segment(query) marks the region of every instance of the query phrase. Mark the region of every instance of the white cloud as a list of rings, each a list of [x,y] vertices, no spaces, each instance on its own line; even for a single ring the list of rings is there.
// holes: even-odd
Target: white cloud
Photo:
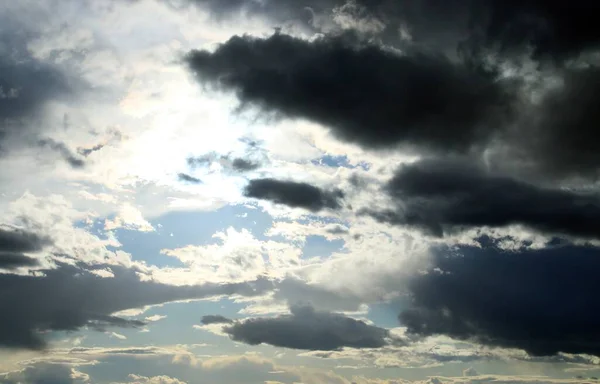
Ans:
[[[139,209],[128,203],[122,205],[116,217],[111,220],[106,218],[104,228],[106,230],[113,230],[121,228],[140,231],[141,232],[153,232],[155,229],[143,216]]]

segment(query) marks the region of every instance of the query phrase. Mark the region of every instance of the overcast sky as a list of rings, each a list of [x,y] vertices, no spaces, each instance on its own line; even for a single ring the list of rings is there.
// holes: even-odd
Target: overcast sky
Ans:
[[[600,29],[596,26],[600,5],[588,0],[8,0],[0,2],[0,383],[213,384],[399,384],[600,383]]]

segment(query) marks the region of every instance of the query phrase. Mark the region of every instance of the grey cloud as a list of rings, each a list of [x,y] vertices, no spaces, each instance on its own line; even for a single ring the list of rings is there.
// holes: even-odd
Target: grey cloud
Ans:
[[[315,311],[311,306],[292,306],[290,315],[283,315],[272,318],[256,318],[234,323],[233,325],[222,328],[233,340],[252,345],[257,345],[263,343],[281,347],[309,350],[336,350],[344,347],[361,348],[377,348],[388,345],[390,336],[388,330],[367,324],[361,321],[350,318],[340,314]]]
[[[407,0],[307,0],[303,1],[283,0],[254,1],[248,0],[219,1],[213,0],[189,0],[189,2],[209,10],[218,17],[238,16],[242,13],[266,17],[281,26],[291,22],[316,30],[330,26],[332,22],[363,32],[367,24],[367,32],[378,34],[389,42],[399,44],[404,37],[397,31],[401,29],[409,33],[412,43],[453,51],[458,48],[469,51],[469,55],[477,55],[488,49],[506,56],[527,53],[527,49],[532,49],[534,59],[561,61],[600,46],[600,33],[597,29],[594,15],[599,7],[593,1],[579,0],[568,2],[561,0],[454,0],[442,2],[434,0],[411,1]]]
[[[223,168],[238,172],[245,172],[255,170],[261,167],[261,163],[248,159],[236,157],[232,158],[231,154],[224,155],[220,155],[215,152],[211,152],[197,157],[188,157],[187,162],[188,166],[193,169],[200,167],[208,167],[214,163],[219,163]],[[249,145],[252,150],[256,146]]]
[[[105,144],[98,144],[88,148],[78,148],[77,152],[81,155],[85,157],[89,156],[89,155],[102,149],[103,147],[104,149]]]
[[[208,284],[196,286],[172,286],[150,281],[142,281],[135,270],[111,266],[115,278],[101,278],[84,269],[63,265],[56,269],[43,271],[45,276],[27,276],[4,274],[0,275],[0,289],[3,293],[0,298],[0,306],[3,310],[3,314],[0,318],[0,346],[11,348],[21,348],[38,349],[46,347],[46,343],[41,331],[55,330],[72,331],[85,326],[101,330],[110,327],[124,327],[139,326],[143,322],[115,317],[113,313],[127,309],[185,299],[200,299],[214,296],[231,295],[255,296],[272,286],[259,281],[244,283],[220,284]]]
[[[335,225],[330,225],[325,228],[325,231],[330,234],[337,235],[348,234],[349,230],[345,227],[341,225],[337,224],[333,224]]]
[[[234,321],[230,319],[220,315],[207,315],[202,317],[201,322],[201,323],[205,325],[214,324],[230,324]]]
[[[29,145],[30,137],[38,137],[48,124],[44,119],[47,105],[52,101],[70,101],[85,86],[81,80],[69,76],[57,66],[49,62],[42,61],[32,56],[28,49],[28,43],[40,34],[35,31],[35,25],[27,25],[22,22],[22,15],[13,15],[8,7],[0,18],[0,149],[0,153],[7,153],[16,147]]]
[[[461,229],[484,226],[501,227],[513,224],[520,224],[547,234],[560,234],[586,238],[600,238],[600,227],[597,220],[600,216],[600,200],[597,195],[589,193],[579,193],[567,190],[541,187],[487,171],[478,165],[447,159],[422,160],[421,161],[401,167],[386,186],[387,191],[398,207],[392,210],[377,211],[370,209],[361,210],[380,221],[393,224],[414,226],[424,229],[430,233],[439,236]]]
[[[36,362],[26,366],[23,369],[4,373],[0,373],[0,383],[5,384],[82,384],[88,382],[88,377],[80,372],[76,371],[74,367],[68,365],[51,362]]]
[[[46,147],[56,152],[73,168],[81,168],[85,166],[85,161],[80,158],[76,157],[74,153],[67,147],[65,143],[59,142],[52,139],[43,139],[38,142],[41,147]]]
[[[232,167],[236,170],[242,172],[255,170],[259,168],[260,164],[253,162],[252,161],[240,158],[235,158],[232,162]]]
[[[443,335],[458,339],[473,341],[487,345],[523,349],[532,355],[547,356],[560,353],[600,355],[600,337],[597,330],[600,326],[600,311],[596,294],[600,286],[597,272],[600,267],[600,252],[597,247],[557,246],[539,250],[524,249],[512,252],[500,250],[492,243],[483,242],[481,247],[440,248],[433,253],[430,267],[424,273],[413,276],[409,284],[412,301],[400,314],[400,322],[408,328],[409,333],[420,336]]]
[[[451,29],[458,37],[451,49],[411,42],[400,53],[373,42],[366,43],[350,33],[334,35],[328,34],[310,41],[278,33],[266,38],[236,36],[221,45],[213,52],[195,50],[188,53],[184,61],[202,85],[236,94],[242,107],[251,107],[272,117],[310,120],[328,126],[339,139],[373,149],[397,148],[423,153],[470,155],[475,158],[486,157],[491,166],[534,179],[570,180],[580,177],[596,181],[600,175],[599,138],[597,134],[599,70],[597,64],[583,56],[585,48],[600,47],[600,33],[586,34],[594,24],[589,19],[589,2],[577,0],[573,6],[564,8],[564,2],[533,0],[526,6],[517,1],[486,0],[477,5],[467,0],[450,1],[443,4],[429,0],[417,3],[366,0],[361,3],[383,17],[402,23],[413,21],[414,27],[411,32],[427,41],[443,39]],[[505,76],[506,62],[516,62],[516,67],[522,69],[525,65],[514,58],[524,56],[528,47],[535,48],[534,56],[542,63],[531,73],[539,79],[533,84],[516,70],[512,76]],[[578,58],[579,65],[560,63],[569,58]],[[569,41],[554,33],[559,31],[574,40]],[[561,85],[551,89],[545,88],[551,81]],[[453,26],[461,24],[465,30],[459,31]]]
[[[200,184],[203,182],[200,179],[184,173],[179,173],[178,175],[178,179],[181,181],[196,184]]]
[[[244,195],[247,197],[271,201],[273,203],[286,205],[290,207],[306,209],[313,212],[317,212],[324,209],[341,209],[341,199],[345,196],[341,190],[325,190],[315,186],[305,183],[265,178],[251,180],[244,190]]]
[[[543,94],[540,101],[529,108],[527,114],[516,128],[508,134],[507,141],[511,144],[503,160],[513,164],[514,171],[534,175],[540,174],[555,179],[569,178],[580,176],[596,181],[600,176],[600,136],[598,132],[597,125],[600,120],[600,105],[597,98],[600,93],[600,68],[596,66],[588,66],[584,68],[574,68],[560,71],[556,73],[560,85]]]
[[[27,256],[23,253],[33,253],[41,251],[47,246],[53,244],[49,238],[17,228],[3,227],[0,226],[0,269],[6,269],[10,270],[22,267],[35,266],[39,262],[35,259]]]
[[[371,148],[389,148],[402,144],[408,147],[417,146],[433,150],[464,152],[471,150],[510,120],[515,96],[512,81],[500,81],[495,74],[473,69],[466,65],[453,62],[441,55],[415,52],[401,55],[374,45],[362,44],[349,35],[323,37],[309,41],[277,33],[266,39],[244,36],[236,36],[219,46],[215,52],[191,51],[185,61],[201,83],[234,92],[243,105],[256,107],[265,112],[289,118],[304,118],[329,126],[340,139]]]
[[[311,284],[299,279],[288,276],[275,284],[274,299],[285,302],[289,307],[300,306],[310,306],[318,310],[358,311],[361,304],[366,300],[349,292],[343,292],[332,290],[317,284]]]
[[[32,258],[19,253],[0,251],[0,269],[13,270],[20,267],[32,267],[37,265],[40,263],[34,258]]]

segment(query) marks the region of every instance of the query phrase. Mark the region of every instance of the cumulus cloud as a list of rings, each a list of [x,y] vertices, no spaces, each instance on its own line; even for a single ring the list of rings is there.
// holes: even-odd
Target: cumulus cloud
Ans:
[[[224,327],[223,331],[230,336],[233,340],[252,345],[257,345],[263,343],[281,347],[309,350],[336,350],[344,347],[359,348],[377,348],[390,344],[391,336],[388,330],[367,324],[362,321],[353,319],[340,314],[317,311],[309,306],[291,306],[291,315],[282,315],[272,318],[255,318],[236,322],[229,326]]]
[[[265,200],[278,204],[286,205],[290,207],[306,209],[313,212],[317,212],[326,209],[341,209],[341,200],[344,196],[342,190],[325,190],[310,184],[285,180],[267,179],[257,179],[251,180],[244,190],[244,195],[247,197]]]
[[[600,355],[600,341],[597,330],[600,325],[600,310],[596,307],[594,293],[600,286],[596,274],[600,261],[600,250],[592,247],[558,246],[537,250],[501,251],[493,243],[477,247],[442,248],[433,254],[430,267],[424,273],[413,276],[408,283],[413,302],[399,314],[401,323],[408,327],[409,333],[425,336],[434,335],[446,335],[456,339],[475,341],[487,345],[523,349],[532,355],[549,356],[559,352]]]
[[[3,315],[0,320],[0,345],[5,347],[38,349],[46,346],[46,342],[41,332],[51,330],[73,331],[85,326],[100,330],[110,327],[121,327],[142,326],[143,322],[135,320],[128,320],[111,315],[119,311],[184,299],[199,299],[223,295],[234,295],[253,296],[262,292],[263,286],[258,286],[251,282],[236,284],[209,284],[193,286],[174,286],[142,280],[137,270],[111,266],[114,276],[110,278],[100,277],[84,269],[64,265],[54,270],[45,270],[43,276],[34,276],[0,275],[0,289],[4,293],[0,299],[0,305],[3,309]]]
[[[597,219],[600,215],[600,199],[593,193],[578,193],[573,191],[538,186],[487,171],[478,165],[444,159],[421,161],[400,167],[392,179],[387,183],[386,190],[397,206],[394,210],[376,211],[369,208],[363,211],[383,222],[420,227],[437,236],[465,228],[490,227],[500,227],[517,224],[523,225],[544,233],[596,239],[600,238],[600,229],[597,224]]]

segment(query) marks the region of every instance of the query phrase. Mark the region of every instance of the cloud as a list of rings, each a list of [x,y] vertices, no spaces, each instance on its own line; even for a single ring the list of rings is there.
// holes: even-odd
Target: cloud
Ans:
[[[251,282],[235,284],[208,284],[192,286],[174,286],[143,280],[140,275],[140,271],[112,266],[114,278],[103,278],[80,268],[62,265],[59,269],[43,271],[43,276],[21,276],[4,274],[0,276],[0,290],[4,293],[0,298],[0,305],[3,309],[3,315],[0,319],[0,346],[12,348],[22,348],[39,349],[47,346],[41,331],[54,330],[73,331],[85,326],[103,331],[108,327],[123,327],[140,326],[145,323],[135,320],[127,320],[111,315],[119,311],[178,300],[199,299],[222,295],[236,295],[251,296],[259,294],[263,289]]]
[[[126,384],[186,384],[186,382],[178,380],[178,379],[163,375],[159,376],[147,377],[134,374],[130,374],[128,377],[130,380]]]
[[[573,177],[584,177],[594,181],[600,177],[600,147],[596,125],[600,118],[600,111],[597,107],[597,95],[600,91],[600,68],[593,64],[587,64],[580,68],[571,68],[545,75],[549,78],[556,78],[556,84],[540,94],[539,100],[529,107],[520,124],[508,134],[509,147],[497,155],[506,157],[502,161],[508,162],[514,171],[532,175],[541,174],[557,179]],[[492,154],[491,161],[495,160]]]
[[[24,253],[36,253],[42,250],[47,246],[52,244],[52,241],[47,237],[20,229],[5,227],[0,226],[0,269],[6,269],[10,270],[22,267],[34,266],[38,265],[38,260],[25,255]]]
[[[37,362],[20,370],[4,373],[0,373],[0,383],[5,384],[82,384],[90,382],[90,377],[86,374],[78,371],[73,367],[66,364],[62,364],[42,362]]]
[[[181,181],[190,183],[195,184],[202,184],[202,180],[185,173],[178,173],[178,179]]]
[[[0,71],[3,75],[0,79],[0,155],[5,155],[12,150],[20,148],[25,145],[35,146],[35,140],[39,139],[41,133],[49,124],[44,119],[46,115],[48,104],[55,102],[62,102],[72,100],[75,95],[84,88],[81,80],[67,75],[60,67],[50,62],[43,61],[33,56],[28,46],[38,34],[34,23],[23,23],[23,17],[12,7],[3,7],[0,32]],[[43,139],[39,144],[48,146],[59,152],[74,167],[79,166],[69,151],[58,143]]]
[[[219,18],[243,14],[263,16],[282,25],[292,22],[324,32],[331,29],[333,23],[344,29],[352,29],[358,32],[380,34],[389,42],[398,43],[410,36],[410,40],[421,45],[427,45],[455,50],[459,47],[474,54],[489,50],[505,55],[527,54],[529,50],[537,60],[548,60],[561,61],[576,56],[580,53],[600,46],[600,33],[595,29],[594,4],[586,0],[576,0],[568,4],[560,0],[522,2],[517,0],[485,0],[477,1],[461,0],[441,3],[434,0],[423,0],[416,3],[409,0],[307,0],[302,2],[273,0],[265,1],[239,0],[224,2],[209,0],[189,0],[190,2],[210,11]]]
[[[313,212],[317,212],[324,209],[341,209],[341,204],[340,200],[345,196],[341,190],[325,190],[315,186],[306,183],[266,178],[251,180],[244,190],[244,195],[247,197],[265,200],[295,208],[302,208]]]
[[[463,229],[485,226],[490,227],[502,227],[515,224],[520,224],[550,235],[559,234],[585,238],[600,239],[600,229],[595,218],[600,217],[600,200],[593,194],[576,192],[562,189],[541,187],[488,171],[477,165],[446,159],[433,159],[420,161],[400,167],[386,187],[387,192],[396,204],[396,209],[377,212],[369,208],[363,211],[380,221],[395,224],[420,227],[437,236]]]
[[[220,315],[207,315],[202,317],[201,322],[203,325],[216,324],[230,324],[234,321],[230,319]]]
[[[65,143],[60,142],[50,139],[43,139],[38,142],[41,147],[46,147],[60,154],[63,159],[73,168],[81,168],[85,166],[85,161],[75,156],[75,154],[69,149]]]
[[[303,118],[328,126],[339,139],[370,148],[390,148],[401,144],[445,151],[465,152],[486,139],[510,117],[514,95],[510,86],[497,79],[496,75],[473,70],[466,65],[452,62],[441,55],[422,53],[399,54],[375,45],[359,44],[354,38],[346,36],[326,36],[309,41],[278,33],[266,38],[255,38],[247,36],[236,36],[219,46],[214,52],[191,51],[185,61],[201,83],[234,92],[243,105],[257,107],[262,111],[290,118]]]
[[[413,276],[408,283],[413,302],[399,314],[401,323],[408,328],[409,333],[422,336],[445,335],[456,339],[472,341],[487,345],[523,349],[532,355],[547,356],[562,353],[600,355],[600,340],[597,330],[600,325],[600,310],[596,304],[595,293],[600,287],[597,271],[600,266],[600,249],[591,247],[557,246],[539,250],[522,250],[511,252],[499,250],[493,244],[476,247],[441,248],[433,253],[430,267],[420,274]]]
[[[93,153],[99,151],[105,147],[105,144],[98,144],[88,148],[84,148],[82,147],[78,148],[77,152],[81,155],[85,157],[87,157]]]
[[[220,155],[215,152],[211,152],[197,157],[191,157],[187,158],[188,166],[193,169],[200,167],[209,167],[215,163],[219,164],[224,169],[225,169],[237,172],[246,172],[255,170],[261,167],[261,163],[247,159],[238,157],[234,157],[230,154]],[[247,145],[250,149],[255,151],[255,145]]]
[[[232,162],[232,167],[236,170],[242,172],[255,170],[259,168],[260,164],[253,162],[252,161],[240,158],[235,158]]]
[[[362,321],[353,319],[340,314],[316,311],[311,306],[291,306],[291,315],[283,315],[272,318],[257,318],[236,322],[232,325],[224,327],[223,331],[230,336],[233,340],[252,345],[257,345],[263,343],[281,347],[309,350],[336,350],[343,347],[362,348],[378,348],[388,344],[390,336],[388,330],[367,324]]]

